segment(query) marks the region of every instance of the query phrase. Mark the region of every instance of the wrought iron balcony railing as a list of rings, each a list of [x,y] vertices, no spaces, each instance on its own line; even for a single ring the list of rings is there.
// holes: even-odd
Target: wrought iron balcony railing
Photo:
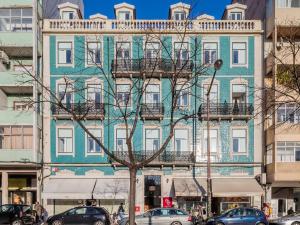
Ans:
[[[195,160],[194,153],[190,151],[164,151],[156,158],[152,161],[153,164],[158,163],[158,164],[165,163],[191,164],[195,162]],[[148,159],[155,154],[155,151],[147,150],[143,151],[135,151],[134,154],[135,160],[139,161],[140,162],[144,160]],[[129,161],[129,155],[128,151],[116,151],[115,150],[114,155],[120,159],[124,160]]]
[[[159,119],[159,120],[163,119],[164,113],[164,107],[163,103],[144,103],[146,104],[142,104],[141,107],[140,115],[142,119]]]
[[[61,107],[57,105],[52,105],[52,108],[51,108],[53,116],[58,119],[70,118],[72,116],[70,112],[72,112],[78,116],[83,118],[84,119],[104,119],[105,113],[104,103],[97,103],[89,102],[87,103],[63,103],[63,107]],[[69,110],[70,111],[65,110],[65,108]]]
[[[234,120],[248,120],[253,116],[254,108],[252,104],[240,103],[229,103],[223,102],[225,103],[211,103],[209,106],[205,103],[200,105],[198,112],[199,121],[200,120],[207,120],[207,113],[209,109],[209,111],[210,119],[220,119],[227,120],[225,119]]]
[[[174,60],[170,59],[152,58],[148,58],[146,59],[117,59],[113,60],[112,65],[112,74],[116,77],[126,77],[133,76],[137,77],[143,75],[150,77],[163,77],[170,76],[175,73],[177,76],[186,77],[191,75],[193,68],[193,62],[190,60]]]

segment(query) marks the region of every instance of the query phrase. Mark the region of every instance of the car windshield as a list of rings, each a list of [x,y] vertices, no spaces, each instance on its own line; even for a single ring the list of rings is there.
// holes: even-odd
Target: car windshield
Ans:
[[[4,205],[0,206],[0,212],[8,212],[12,210],[13,208],[13,206],[9,205]]]

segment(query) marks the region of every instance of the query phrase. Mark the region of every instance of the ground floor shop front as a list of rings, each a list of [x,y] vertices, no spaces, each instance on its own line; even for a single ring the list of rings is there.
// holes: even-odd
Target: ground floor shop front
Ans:
[[[26,204],[31,205],[38,201],[39,197],[39,190],[37,182],[37,177],[38,171],[31,171],[19,170],[21,171],[13,170],[0,170],[0,204]]]
[[[127,213],[129,192],[129,176],[107,176],[106,175],[93,177],[87,176],[65,176],[51,176],[44,182],[42,196],[44,205],[47,210],[49,215],[56,214],[78,205],[92,204],[102,206],[106,208],[111,213],[117,212],[119,205],[123,202]],[[138,174],[136,182],[137,191],[136,192],[136,213],[139,214],[153,208],[162,207],[175,207],[190,211],[197,206],[201,205],[205,209],[207,200],[206,189],[207,183],[205,177],[200,177],[167,175],[160,173],[147,172]],[[213,204],[213,212],[218,213],[237,206],[251,206],[260,208],[263,191],[261,187],[253,177],[241,178],[235,178],[230,177],[226,178],[212,178]]]
[[[288,214],[288,210],[292,209],[295,213],[300,211],[300,183],[298,182],[286,182],[284,183],[276,183],[272,184],[272,185],[267,192],[267,202],[269,202],[272,210],[272,218],[275,218],[287,215]]]

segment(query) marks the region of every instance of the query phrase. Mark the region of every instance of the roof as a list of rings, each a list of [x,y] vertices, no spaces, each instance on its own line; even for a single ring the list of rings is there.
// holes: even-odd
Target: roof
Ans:
[[[133,9],[135,9],[135,6],[127,3],[125,2],[122,3],[114,5],[114,9],[118,9],[123,7]]]
[[[64,8],[70,8],[79,9],[79,6],[75,4],[68,2],[60,4],[57,6],[59,9]]]
[[[182,2],[179,2],[170,6],[170,9],[179,8],[177,7],[184,8],[190,9],[192,7],[190,5]]]

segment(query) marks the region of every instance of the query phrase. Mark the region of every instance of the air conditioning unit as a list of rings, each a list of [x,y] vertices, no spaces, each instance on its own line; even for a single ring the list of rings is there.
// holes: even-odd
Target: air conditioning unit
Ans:
[[[0,50],[0,61],[5,64],[9,64],[9,58],[5,52]]]

